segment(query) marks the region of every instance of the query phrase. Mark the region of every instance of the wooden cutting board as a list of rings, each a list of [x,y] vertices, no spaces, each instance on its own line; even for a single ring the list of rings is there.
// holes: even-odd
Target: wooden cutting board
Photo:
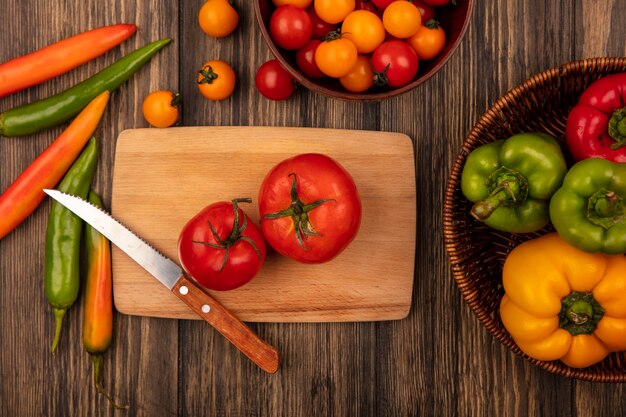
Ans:
[[[416,231],[416,195],[413,144],[406,135],[392,133],[321,129],[257,127],[180,127],[182,128],[126,130],[118,138],[115,160],[112,199],[112,214],[167,256],[177,261],[177,238],[184,224],[207,204],[239,197],[253,197],[254,204],[242,206],[253,220],[258,223],[257,194],[265,174],[275,165],[286,158],[302,153],[314,152],[327,154],[338,161],[352,174],[360,193],[363,209],[361,228],[356,238],[341,255],[326,264],[304,265],[270,252],[262,269],[251,282],[233,291],[211,293],[242,320],[252,322],[326,322],[392,320],[406,317],[411,307]],[[197,320],[196,315],[156,280],[114,246],[113,253],[114,300],[117,310],[125,314]]]

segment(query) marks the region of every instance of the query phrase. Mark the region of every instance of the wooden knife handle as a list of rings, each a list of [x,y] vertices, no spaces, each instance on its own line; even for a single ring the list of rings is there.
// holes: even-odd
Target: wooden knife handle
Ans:
[[[278,370],[279,364],[278,353],[276,349],[261,339],[245,324],[231,313],[194,281],[183,275],[172,288],[172,292],[190,307],[201,317],[211,325],[250,359],[262,369],[269,373],[274,373]]]

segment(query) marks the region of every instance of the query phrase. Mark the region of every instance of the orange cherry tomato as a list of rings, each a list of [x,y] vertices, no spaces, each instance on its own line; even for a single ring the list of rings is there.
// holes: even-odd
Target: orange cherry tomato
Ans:
[[[161,90],[150,93],[144,100],[142,106],[142,112],[145,119],[151,126],[158,128],[167,128],[174,124],[178,119],[179,113],[180,95],[171,91],[164,90]]]
[[[357,61],[358,55],[357,49],[351,41],[345,38],[338,37],[336,38],[322,42],[317,48],[315,54],[315,61],[319,69],[325,74],[334,78],[340,78],[348,74]]]
[[[444,48],[446,41],[446,36],[444,31],[436,20],[431,19],[418,29],[417,33],[407,40],[416,52],[420,60],[429,60],[439,55]]]
[[[395,1],[386,8],[383,14],[383,24],[388,33],[397,38],[402,39],[408,38],[414,35],[421,25],[421,14],[418,8],[413,4],[407,1]]]
[[[236,76],[232,68],[225,62],[218,60],[206,62],[198,73],[197,80],[197,85],[201,93],[209,100],[223,100],[229,97],[232,93],[234,89],[236,81]]]
[[[313,2],[313,0],[272,0],[274,5],[277,7],[279,7],[283,5],[293,5],[300,8],[306,8],[310,6]]]
[[[356,10],[349,14],[342,23],[342,36],[352,41],[356,47],[359,53],[371,53],[384,41],[386,33],[381,19],[375,14],[369,11],[363,10]]]
[[[339,79],[340,82],[349,92],[360,93],[365,91],[372,87],[374,83],[374,75],[371,62],[368,56],[360,55],[357,59],[356,63],[347,75]]]
[[[335,24],[342,22],[355,8],[356,4],[355,0],[314,0],[314,6],[316,14],[324,21],[328,23]]]
[[[238,25],[239,17],[237,12],[232,6],[228,0],[209,0],[204,3],[199,12],[198,17],[199,24],[202,29],[208,36],[217,37],[223,37],[232,33]]]

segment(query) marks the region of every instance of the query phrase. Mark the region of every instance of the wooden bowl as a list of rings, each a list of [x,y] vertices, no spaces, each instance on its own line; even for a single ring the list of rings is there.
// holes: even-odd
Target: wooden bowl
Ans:
[[[524,354],[509,335],[499,316],[499,306],[503,293],[501,272],[503,264],[509,252],[520,243],[553,230],[550,225],[540,232],[529,234],[510,234],[496,231],[473,219],[470,214],[471,204],[462,194],[460,184],[462,169],[468,154],[480,145],[522,132],[545,132],[558,139],[570,166],[571,162],[566,148],[564,134],[568,113],[577,102],[582,92],[594,81],[609,74],[626,71],[626,58],[596,58],[569,63],[559,68],[554,68],[535,75],[507,93],[482,115],[465,140],[460,153],[454,162],[445,193],[444,212],[444,231],[446,246],[455,280],[465,300],[481,322],[498,340],[515,353],[524,357],[534,364],[546,370],[565,377],[598,382],[626,382],[626,353],[613,353],[596,365],[582,369],[571,368],[559,361],[546,362],[530,358]]]
[[[300,71],[295,60],[295,51],[287,51],[276,46],[269,34],[269,23],[272,12],[275,8],[271,0],[255,0],[255,12],[263,37],[273,54],[296,81],[310,90],[335,98],[347,100],[380,100],[392,97],[406,92],[425,82],[443,66],[454,52],[464,35],[466,30],[473,10],[474,0],[457,0],[457,6],[450,5],[436,8],[436,18],[446,32],[447,40],[443,52],[431,61],[419,61],[418,73],[414,81],[404,87],[393,89],[388,87],[374,88],[369,92],[359,93],[352,93],[348,91],[340,84],[338,80],[327,77],[320,79],[309,78]]]

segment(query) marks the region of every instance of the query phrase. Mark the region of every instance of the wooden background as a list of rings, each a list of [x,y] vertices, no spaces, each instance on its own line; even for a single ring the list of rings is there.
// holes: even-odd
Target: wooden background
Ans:
[[[626,413],[625,385],[594,384],[563,379],[532,366],[502,347],[481,326],[464,303],[452,279],[441,232],[443,191],[451,162],[474,121],[499,96],[534,73],[583,57],[626,55],[626,4],[621,0],[478,0],[467,35],[448,64],[430,82],[407,94],[381,103],[348,103],[324,98],[301,89],[290,102],[276,103],[263,99],[253,87],[254,70],[270,56],[256,25],[251,1],[235,0],[242,20],[235,35],[219,41],[205,37],[195,19],[202,1],[142,0],[131,1],[1,0],[5,21],[0,27],[0,62],[74,34],[105,24],[134,21],[141,29],[133,39],[103,57],[54,81],[1,100],[0,109],[46,97],[80,81],[130,50],[160,37],[172,37],[176,41],[111,97],[111,103],[97,132],[102,150],[94,188],[110,203],[115,138],[122,129],[145,126],[139,104],[149,91],[159,88],[177,89],[184,95],[183,125],[251,125],[300,126],[398,131],[415,139],[418,195],[417,257],[413,305],[409,318],[398,322],[330,324],[252,324],[259,335],[280,348],[283,366],[277,375],[263,374],[215,332],[200,322],[115,316],[115,342],[105,357],[105,384],[120,401],[131,403],[130,411],[115,411],[92,388],[90,363],[80,344],[81,304],[69,311],[58,355],[51,357],[48,350],[53,331],[53,318],[42,291],[44,240],[49,201],[44,203],[26,222],[0,243],[0,416],[123,416],[401,416],[620,416]],[[2,190],[61,132],[58,128],[27,138],[0,138],[0,186]],[[228,59],[237,69],[239,83],[232,99],[212,104],[199,95],[194,84],[195,71],[208,58]]]

